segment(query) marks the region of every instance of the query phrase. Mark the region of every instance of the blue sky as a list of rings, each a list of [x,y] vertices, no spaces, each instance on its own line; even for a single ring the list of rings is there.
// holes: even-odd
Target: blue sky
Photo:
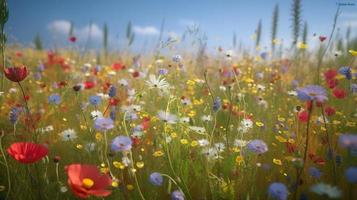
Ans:
[[[234,31],[237,35],[237,40],[248,46],[254,44],[250,37],[256,28],[259,18],[263,23],[263,45],[269,46],[270,31],[271,27],[272,11],[277,2],[280,7],[280,15],[278,33],[278,37],[288,43],[291,37],[290,21],[291,0],[160,0],[70,0],[9,0],[10,15],[6,30],[9,35],[9,41],[29,45],[37,32],[41,35],[46,47],[50,48],[56,45],[61,46],[69,44],[66,40],[70,20],[75,24],[75,34],[78,38],[79,44],[87,39],[90,21],[92,24],[92,36],[91,43],[95,46],[101,43],[103,23],[107,23],[109,27],[110,41],[111,48],[115,48],[124,44],[125,31],[128,21],[132,22],[136,36],[135,46],[139,47],[145,43],[152,46],[157,40],[161,22],[165,17],[165,36],[170,35],[180,36],[190,24],[199,24],[202,31],[207,34],[209,47],[221,45],[228,48],[232,46],[232,36]],[[355,5],[342,7],[342,12],[337,25],[343,33],[349,23],[352,27],[353,32],[357,35],[357,0],[340,1],[336,0],[302,0],[302,18],[308,22],[310,36],[314,33],[321,35],[329,35],[332,25],[334,15],[337,8],[337,2],[351,3]]]

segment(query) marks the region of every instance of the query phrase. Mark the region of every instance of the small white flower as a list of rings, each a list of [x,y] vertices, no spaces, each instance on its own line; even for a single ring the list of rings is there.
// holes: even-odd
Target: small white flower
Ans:
[[[167,112],[160,110],[158,113],[158,115],[159,119],[169,124],[175,124],[177,120],[177,119],[176,115],[171,114]]]
[[[199,134],[205,134],[206,132],[205,128],[204,127],[192,126],[187,127],[192,131],[193,131]]]
[[[287,92],[289,96],[297,96],[297,92],[295,91],[289,91]]]
[[[339,198],[341,196],[341,192],[336,186],[332,186],[324,183],[319,183],[317,184],[316,184],[311,187],[310,188],[311,191],[319,195],[325,195],[329,197],[330,198]]]
[[[237,138],[234,142],[234,146],[239,147],[245,147],[249,142],[249,141],[238,139]]]
[[[125,79],[120,79],[118,82],[119,85],[123,87],[129,86],[128,85],[128,81]]]
[[[222,143],[217,143],[214,145],[218,152],[223,152],[225,148],[225,145]]]
[[[64,193],[68,191],[68,188],[65,186],[61,186],[60,188],[60,192]]]
[[[67,141],[76,139],[77,138],[77,134],[74,129],[68,129],[64,130],[64,131],[60,133],[60,137],[61,136],[63,141]]]
[[[219,89],[224,92],[227,90],[226,87],[221,85],[220,87],[219,85]]]
[[[9,93],[17,93],[17,88],[10,88],[9,91]]]
[[[209,145],[209,141],[206,139],[202,139],[198,140],[199,145],[201,146],[205,146]]]
[[[171,136],[167,136],[166,139],[166,143],[170,143],[172,140]]]
[[[90,143],[88,143],[85,145],[85,149],[89,152],[93,152],[95,150],[96,144],[97,143],[92,142]]]
[[[188,117],[182,117],[181,119],[180,117],[180,122],[183,123],[189,123],[190,122],[190,118]]]
[[[212,119],[211,115],[203,115],[201,118],[202,121],[207,122],[212,121]]]
[[[91,112],[91,117],[94,121],[95,120],[98,118],[104,117],[103,116],[103,115],[101,111],[95,110]]]
[[[131,164],[131,160],[126,156],[123,156],[122,159],[122,163],[125,164],[123,165],[127,167],[128,166]]]
[[[265,91],[265,88],[267,88],[263,85],[259,84],[256,86],[259,91]]]

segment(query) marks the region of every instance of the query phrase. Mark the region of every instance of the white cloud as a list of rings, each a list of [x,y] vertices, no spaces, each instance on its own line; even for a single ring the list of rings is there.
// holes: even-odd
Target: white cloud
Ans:
[[[102,37],[103,33],[101,29],[97,24],[93,23],[94,24],[89,24],[85,26],[80,27],[74,26],[73,34],[80,40],[85,39],[89,36],[89,32],[91,34],[91,38],[95,40],[100,40]],[[48,29],[54,34],[56,34],[62,36],[68,36],[70,30],[71,22],[66,20],[55,20],[48,25]]]
[[[346,26],[350,26],[352,28],[357,28],[357,20],[347,20],[349,21],[344,21],[342,24],[342,25],[348,27]]]
[[[357,19],[357,13],[353,12],[346,12],[341,14],[341,18],[352,18]]]
[[[134,32],[140,35],[157,35],[159,34],[159,30],[156,27],[152,26],[134,26],[133,28]]]
[[[350,26],[352,28],[357,28],[357,13],[353,12],[346,12],[341,14],[342,26],[346,26],[344,27]]]
[[[64,34],[68,34],[70,29],[70,25],[71,26],[69,21],[63,20],[57,20],[52,22],[48,25],[48,29],[53,32],[55,33]]]

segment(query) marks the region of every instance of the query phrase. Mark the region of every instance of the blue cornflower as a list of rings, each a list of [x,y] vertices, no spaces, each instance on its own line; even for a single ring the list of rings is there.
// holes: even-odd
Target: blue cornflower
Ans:
[[[348,182],[354,184],[356,184],[357,182],[357,167],[349,167],[345,172],[345,176]]]
[[[109,95],[108,93],[109,97],[111,97],[112,98],[116,96],[117,92],[117,91],[116,87],[112,85],[111,87],[110,85],[109,91]]]
[[[184,200],[185,198],[185,197],[182,191],[176,190],[172,192],[171,197],[172,200]]]
[[[151,172],[149,179],[149,180],[153,185],[157,186],[161,186],[163,182],[163,177],[160,173],[156,172],[152,173]]]
[[[258,139],[250,141],[247,145],[248,150],[252,151],[253,152],[258,154],[262,154],[268,151],[268,147],[266,143],[264,141]]]
[[[268,193],[271,198],[278,200],[286,200],[288,197],[288,190],[286,186],[282,183],[277,182],[270,184],[270,185],[268,189]]]
[[[315,178],[320,179],[320,178],[322,174],[320,170],[318,168],[314,167],[310,167],[309,170],[310,177],[311,176]]]
[[[101,131],[106,131],[114,128],[114,123],[112,119],[110,118],[99,117],[97,118],[96,119],[94,123],[95,129]]]
[[[14,108],[11,108],[9,115],[9,119],[11,123],[15,124],[16,123],[21,112],[21,109],[17,107],[12,107]]]
[[[352,93],[356,94],[357,92],[357,84],[356,83],[352,83],[354,84],[351,84],[351,89]]]
[[[336,155],[335,160],[335,161],[338,167],[339,166],[341,165],[343,160],[342,161],[342,156],[340,155]]]
[[[350,148],[354,147],[357,148],[357,134],[341,134],[339,137],[339,138],[338,142],[340,147],[345,148]]]
[[[54,104],[59,105],[61,101],[61,96],[58,94],[53,94],[48,97],[48,101],[50,104]]]
[[[37,66],[37,70],[40,72],[43,72],[45,70],[45,66],[42,64],[41,64]]]
[[[302,88],[296,88],[297,96],[300,100],[307,101],[315,101],[320,102],[322,103],[328,99],[327,96],[326,90],[322,87],[317,85],[308,85]]]
[[[127,151],[131,149],[132,147],[132,141],[130,137],[124,136],[118,136],[112,140],[111,149],[116,152],[121,151]]]
[[[160,75],[164,75],[168,74],[168,70],[167,69],[161,68],[160,70],[159,68],[159,73]]]
[[[219,110],[220,110],[221,106],[222,106],[222,102],[220,97],[216,97],[213,103],[213,111],[216,112]]]
[[[352,80],[352,75],[351,68],[347,66],[343,66],[345,67],[341,67],[338,71],[338,72],[346,77],[346,79],[350,80],[351,78]]]
[[[116,113],[115,110],[112,110],[110,113],[110,118],[114,121],[116,117]]]
[[[101,98],[102,97],[98,96],[94,95],[96,96],[91,96],[89,100],[89,101],[92,105],[97,106],[101,103]]]

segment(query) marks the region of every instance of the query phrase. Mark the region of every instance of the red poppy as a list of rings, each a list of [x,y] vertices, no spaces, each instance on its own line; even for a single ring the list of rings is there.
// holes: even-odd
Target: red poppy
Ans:
[[[91,195],[95,196],[104,197],[110,195],[112,191],[105,189],[112,184],[112,180],[108,174],[101,174],[95,165],[76,164],[72,164],[65,167],[68,177],[68,183],[73,193],[77,196],[81,198],[87,198]]]
[[[117,62],[112,64],[112,69],[115,70],[120,70],[125,69],[125,65],[121,64],[123,63]]]
[[[90,81],[85,81],[84,84],[84,88],[86,89],[90,89],[94,87],[95,87],[96,84],[94,82]]]
[[[29,142],[19,142],[17,143],[13,143],[7,150],[7,151],[11,157],[20,162],[26,164],[32,163],[36,162],[40,160],[48,154],[48,148],[43,145],[33,143]]]
[[[15,67],[5,68],[4,71],[6,77],[11,81],[16,82],[20,82],[26,78],[28,74],[27,68],[25,66],[21,66],[19,67]]]
[[[326,40],[327,37],[325,36],[319,36],[319,39],[322,43],[325,39]]]
[[[337,71],[333,69],[330,69],[328,70],[324,73],[325,79],[330,80],[330,79],[334,79],[336,77],[337,73]]]
[[[16,54],[17,57],[22,57],[23,55],[24,54],[20,51],[17,51]]]
[[[76,42],[77,38],[75,36],[71,36],[70,38],[69,36],[69,41],[73,43]]]
[[[293,153],[297,150],[297,146],[296,145],[292,143],[286,142],[286,147],[288,151],[288,153]]]
[[[344,99],[342,98],[346,97],[347,93],[344,89],[336,88],[332,91],[332,92],[334,96],[338,99]]]
[[[136,71],[132,73],[133,78],[136,78],[140,76],[140,72]]]
[[[331,116],[335,114],[336,112],[336,111],[333,107],[329,106],[324,109],[327,116]]]
[[[143,122],[142,120],[141,125],[143,129],[143,130],[147,130],[150,126],[150,118],[148,117],[144,117]]]
[[[136,146],[140,145],[141,141],[139,137],[133,136],[132,135],[131,140],[132,142],[134,147],[138,147]]]
[[[112,106],[117,106],[120,101],[120,100],[116,98],[112,98],[109,100],[109,104]]]
[[[325,81],[327,82],[326,83],[330,89],[331,89],[335,88],[338,84],[338,80],[336,79],[329,79]]]
[[[303,122],[307,122],[308,121],[308,117],[309,113],[307,111],[303,111],[298,114],[299,121]]]

